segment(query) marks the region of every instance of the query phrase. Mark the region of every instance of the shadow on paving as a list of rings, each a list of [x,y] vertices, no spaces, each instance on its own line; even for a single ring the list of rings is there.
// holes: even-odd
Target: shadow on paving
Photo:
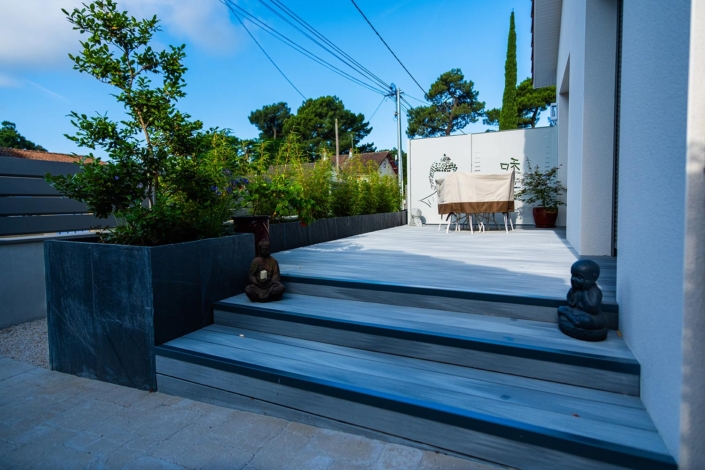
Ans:
[[[44,468],[155,469],[327,469],[376,469],[396,468],[424,470],[440,469],[497,470],[496,466],[310,426],[266,416],[219,407],[157,393],[151,393],[50,371],[0,356],[0,467],[10,469]]]

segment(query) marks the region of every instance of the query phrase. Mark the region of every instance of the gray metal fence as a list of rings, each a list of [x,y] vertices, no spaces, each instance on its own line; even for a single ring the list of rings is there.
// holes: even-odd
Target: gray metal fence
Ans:
[[[45,174],[73,174],[80,170],[78,166],[72,163],[35,160],[11,157],[0,157],[0,328],[46,317],[44,253],[43,242],[48,239],[76,237],[65,232],[83,232],[99,226],[115,226],[115,219],[99,219],[90,214],[85,204],[63,197],[43,179]]]
[[[77,164],[8,157],[0,157],[0,236],[40,234],[87,230],[97,227],[115,226],[115,219],[99,219],[90,214],[85,204],[63,197],[43,179],[45,174],[73,174],[80,170]]]

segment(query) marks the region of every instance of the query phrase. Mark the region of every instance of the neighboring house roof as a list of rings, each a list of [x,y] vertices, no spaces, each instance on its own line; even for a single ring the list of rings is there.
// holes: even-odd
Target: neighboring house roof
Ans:
[[[9,157],[48,161],[73,163],[79,161],[81,157],[73,155],[40,151],[19,149],[0,147],[0,157]],[[88,159],[89,163],[93,159]]]
[[[363,165],[367,165],[371,161],[375,162],[377,167],[381,166],[385,159],[389,161],[395,173],[399,172],[398,171],[394,159],[389,151],[384,152],[364,153],[357,155]],[[338,157],[340,166],[343,167],[346,163],[349,157],[348,155],[339,155]],[[337,164],[336,163],[336,157],[334,156],[330,158],[333,165]]]

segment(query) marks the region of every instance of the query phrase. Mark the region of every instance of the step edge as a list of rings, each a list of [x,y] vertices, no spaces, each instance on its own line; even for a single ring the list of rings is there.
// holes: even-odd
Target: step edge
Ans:
[[[420,286],[389,283],[378,281],[360,280],[333,278],[326,278],[282,273],[281,278],[283,282],[287,282],[336,287],[343,287],[364,290],[382,291],[406,294],[414,294],[438,297],[444,297],[467,300],[471,300],[554,308],[565,305],[567,301],[563,298],[550,297],[537,295],[517,295],[470,291]],[[604,313],[619,313],[618,303],[602,302],[602,309]]]
[[[155,347],[155,355],[242,375],[298,389],[371,406],[459,427],[464,427],[495,436],[567,453],[594,460],[633,468],[676,469],[676,463],[671,455],[568,433],[495,416],[472,412],[452,407],[389,394],[362,387],[355,387],[332,381],[212,355],[165,344]]]
[[[491,353],[563,364],[578,367],[583,367],[640,376],[641,368],[637,359],[620,358],[551,348],[545,348],[513,342],[459,336],[436,332],[432,333],[410,328],[396,327],[342,319],[334,319],[313,315],[262,308],[255,306],[235,305],[222,302],[213,302],[214,311],[263,317],[274,320],[292,322],[314,326],[325,327],[359,333],[367,333],[392,338]],[[520,353],[527,350],[529,355]]]

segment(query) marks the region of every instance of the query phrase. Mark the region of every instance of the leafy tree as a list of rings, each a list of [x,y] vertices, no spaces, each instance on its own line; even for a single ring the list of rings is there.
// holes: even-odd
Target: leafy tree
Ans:
[[[537,89],[533,89],[533,83],[531,78],[527,78],[517,87],[517,99],[516,99],[518,119],[518,127],[523,128],[535,128],[540,116],[540,112],[546,110],[550,104],[556,100],[556,90],[555,86],[550,86]]]
[[[513,10],[510,16],[510,26],[508,40],[507,53],[505,65],[505,85],[499,122],[499,130],[517,129],[517,108],[516,97],[517,75],[516,44],[516,37],[514,15]]]
[[[238,168],[238,156],[223,134],[214,130],[201,133],[202,124],[176,108],[176,102],[184,96],[184,46],[173,47],[157,52],[148,44],[159,29],[157,17],[139,20],[119,10],[114,0],[96,0],[83,8],[64,13],[71,25],[87,37],[81,43],[83,49],[78,56],[69,55],[75,69],[117,89],[113,96],[124,106],[126,116],[121,121],[113,121],[106,115],[89,116],[72,112],[70,116],[77,132],[68,138],[83,148],[102,147],[111,159],[103,162],[91,154],[80,163],[83,171],[74,175],[47,176],[48,181],[66,196],[85,202],[96,217],[105,218],[114,213],[120,223],[114,230],[106,232],[104,240],[119,243],[143,245],[156,245],[223,235],[223,222],[229,218],[236,199],[232,194],[238,190],[231,173]],[[150,76],[158,78],[156,84],[151,83]]]
[[[339,138],[343,143],[345,136],[354,137],[354,142],[360,142],[373,130],[366,121],[363,114],[356,114],[346,108],[341,100],[335,96],[323,96],[318,98],[306,100],[297,111],[296,115],[292,116],[285,122],[283,132],[287,134],[293,131],[298,134],[311,156],[320,155],[322,148],[327,149],[328,153],[334,153],[335,145],[335,119],[338,119]]]
[[[449,135],[454,131],[464,128],[470,123],[476,122],[483,113],[485,103],[478,100],[479,93],[474,90],[474,82],[465,79],[461,69],[453,69],[443,73],[431,86],[426,98],[432,103],[428,106],[421,106],[409,109],[407,134],[410,138],[415,136],[430,137],[442,135]]]
[[[23,136],[18,132],[14,123],[7,121],[2,121],[0,129],[0,147],[28,150],[47,151],[45,148],[30,141]]]
[[[555,86],[550,86],[534,90],[531,78],[526,78],[517,88],[516,96],[517,112],[517,122],[519,128],[535,128],[540,116],[541,111],[546,110],[548,106],[555,101],[556,95],[556,91]],[[484,125],[499,126],[499,117],[501,112],[499,108],[494,108],[487,111],[483,120]]]
[[[260,132],[260,139],[272,139],[276,140],[278,137],[282,137],[282,132],[285,121],[291,117],[291,111],[286,102],[279,102],[273,104],[264,106],[260,109],[251,112],[248,118],[251,124],[257,127]]]

